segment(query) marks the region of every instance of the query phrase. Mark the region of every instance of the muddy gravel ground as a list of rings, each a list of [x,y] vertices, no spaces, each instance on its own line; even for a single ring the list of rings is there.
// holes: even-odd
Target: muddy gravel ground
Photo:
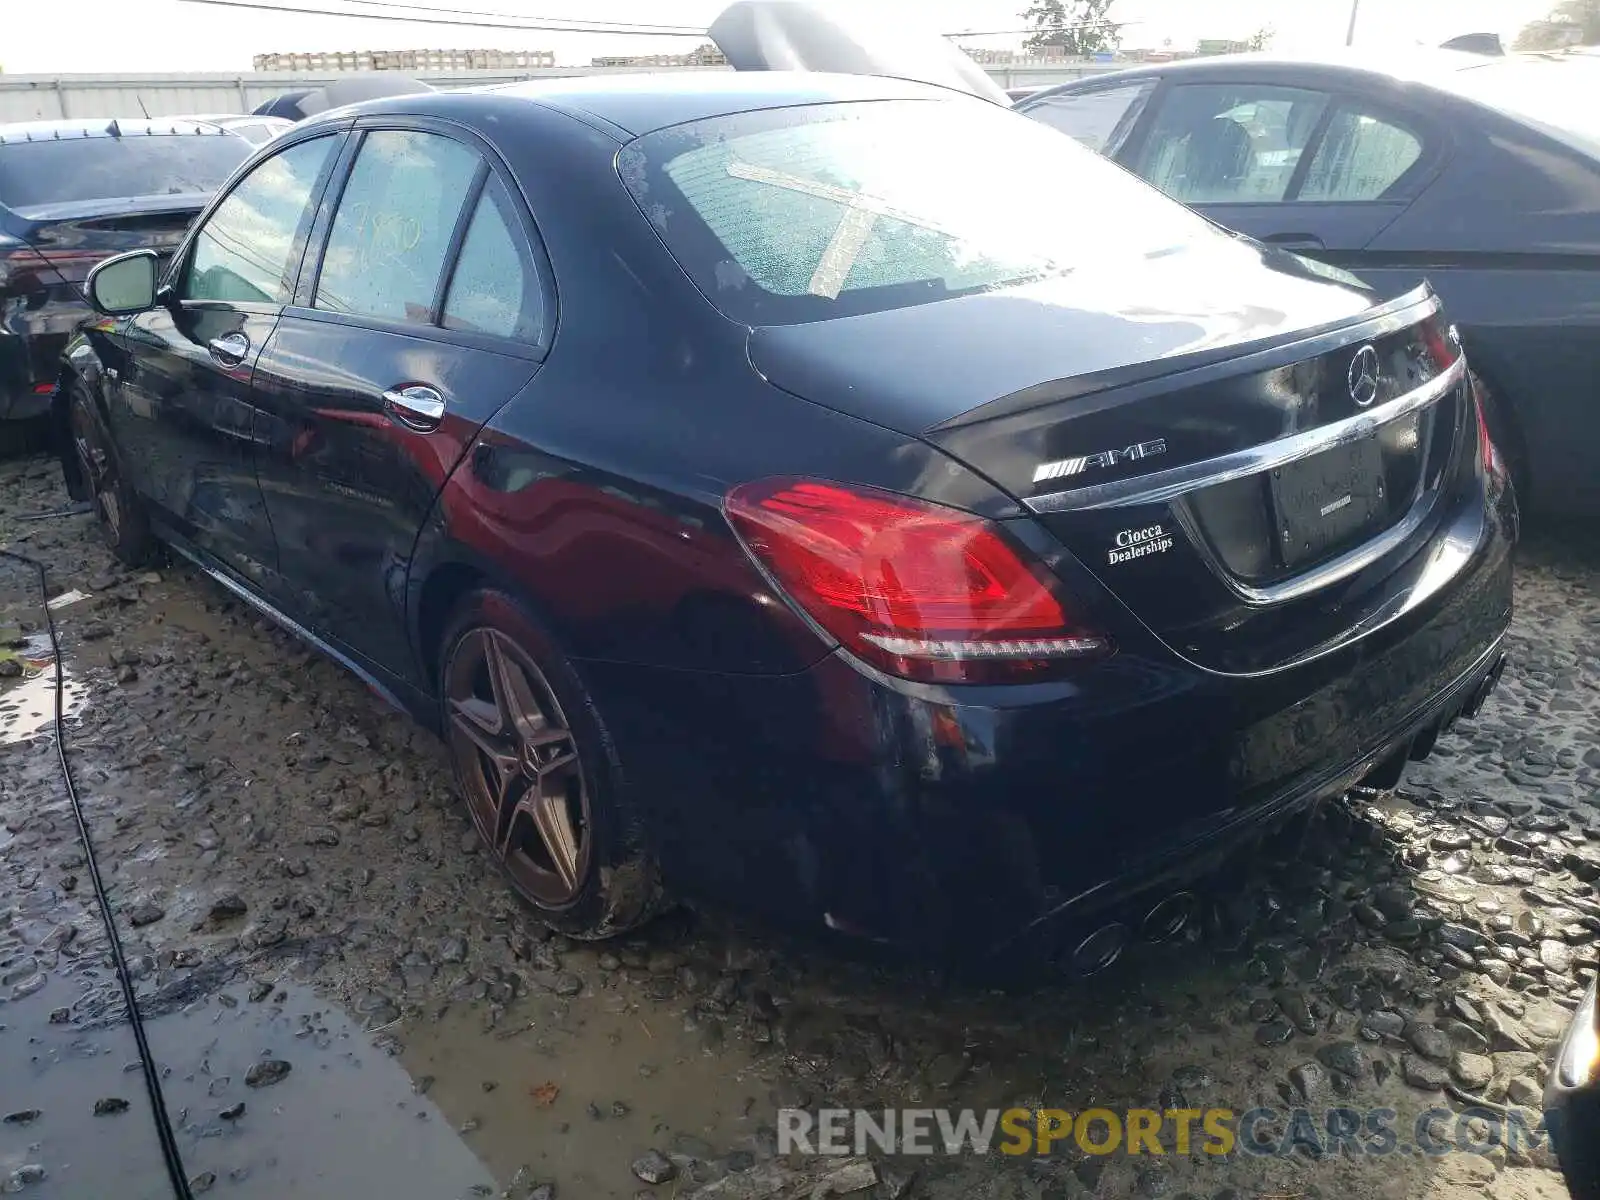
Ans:
[[[1564,1197],[1547,1148],[1484,1145],[1494,1117],[1535,1111],[1553,1046],[1595,964],[1600,931],[1600,546],[1574,537],[1537,536],[1525,546],[1508,675],[1482,716],[1448,736],[1393,794],[1352,794],[1279,842],[1244,850],[1209,898],[1205,917],[1174,944],[1140,947],[1096,980],[1003,994],[846,960],[704,914],[672,913],[640,936],[596,947],[552,937],[514,902],[476,843],[437,742],[187,566],[119,572],[84,515],[27,520],[68,504],[56,469],[43,459],[0,465],[0,545],[47,562],[67,677],[67,749],[136,985],[186,1172],[198,1194],[274,1197],[780,1197],[821,1195],[1026,1200],[1084,1197]],[[0,567],[0,878],[0,1191],[46,1198],[171,1195],[50,728],[53,672],[33,577],[11,563]],[[1011,1107],[1231,1108],[1394,1110],[1395,1153],[1354,1153],[1304,1137],[1284,1155],[1182,1153],[1090,1154],[1068,1140],[1051,1155],[777,1159],[774,1129],[780,1107]],[[1417,1115],[1435,1109],[1475,1116],[1431,1118],[1435,1144],[1471,1143],[1487,1153],[1413,1152]],[[1257,1130],[1270,1141],[1290,1132],[1277,1116]]]

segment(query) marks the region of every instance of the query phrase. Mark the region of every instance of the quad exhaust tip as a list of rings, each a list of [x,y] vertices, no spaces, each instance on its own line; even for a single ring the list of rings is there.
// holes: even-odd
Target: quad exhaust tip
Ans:
[[[1068,967],[1074,975],[1085,978],[1107,970],[1119,960],[1131,939],[1131,933],[1127,926],[1116,921],[1103,926],[1088,935],[1074,947],[1066,957]]]
[[[1501,654],[1492,669],[1475,690],[1461,709],[1461,716],[1470,719],[1476,716],[1498,684],[1509,659],[1505,654]]]

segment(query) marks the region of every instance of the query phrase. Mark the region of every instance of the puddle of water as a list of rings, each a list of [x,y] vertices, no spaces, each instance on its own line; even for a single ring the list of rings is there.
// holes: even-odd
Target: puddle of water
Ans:
[[[218,1192],[243,1200],[346,1195],[379,1195],[400,1200],[449,1200],[492,1185],[492,1178],[430,1100],[417,1095],[399,1063],[374,1046],[358,1025],[302,987],[276,988],[262,1003],[249,1003],[244,985],[234,985],[180,1013],[151,1020],[146,1028],[189,1179],[213,1175]],[[170,1196],[140,1073],[124,1068],[134,1060],[132,1034],[123,1026],[93,1034],[33,1021],[0,1033],[0,1079],[5,1079],[5,1110],[37,1109],[41,1115],[25,1125],[0,1125],[0,1178],[25,1162],[42,1165],[49,1174],[37,1193],[43,1196],[154,1198]],[[280,1082],[263,1088],[246,1085],[247,1071],[264,1057],[288,1061],[292,1068]],[[95,1102],[108,1097],[128,1100],[128,1111],[95,1117]],[[40,993],[41,1007],[70,1001]]]
[[[55,660],[47,635],[41,633],[28,636],[19,647],[0,649],[1,653],[21,668],[21,676],[0,679],[0,745],[12,744],[27,740],[51,728],[55,714]],[[87,699],[87,687],[75,678],[70,666],[63,669],[63,716],[69,718],[79,713]]]
[[[440,1021],[407,1034],[403,1060],[419,1084],[431,1077],[427,1093],[455,1126],[472,1129],[466,1138],[499,1179],[555,1183],[557,1195],[597,1200],[631,1200],[642,1188],[629,1165],[649,1148],[670,1152],[700,1143],[692,1152],[701,1157],[754,1147],[758,1123],[771,1120],[768,1083],[756,1075],[743,1047],[731,1042],[717,1053],[705,1051],[701,1033],[684,1028],[683,1017],[664,1012],[600,1011],[606,1004],[584,1005],[582,1013],[525,1001],[508,1010],[499,1032],[485,1033],[481,1013],[454,1009]]]
[[[12,1173],[25,1165],[43,1166],[47,1176],[24,1192],[44,1196],[124,1196],[130,1199],[170,1195],[141,1078],[123,1068],[137,1057],[134,1039],[126,1025],[90,1032],[48,1023],[50,1011],[71,1005],[80,993],[76,981],[51,972],[43,987],[0,1007],[0,1115],[8,1118],[0,1127],[0,1191]],[[130,1109],[119,1114],[95,1117],[95,1102],[109,1098],[127,1099]],[[0,998],[15,992],[0,986]]]

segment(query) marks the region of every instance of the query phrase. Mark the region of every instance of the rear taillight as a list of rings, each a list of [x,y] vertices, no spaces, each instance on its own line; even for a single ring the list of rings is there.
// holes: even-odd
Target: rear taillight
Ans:
[[[1051,677],[1073,661],[1108,653],[1110,640],[1071,618],[1044,570],[1026,560],[991,522],[961,511],[870,488],[783,478],[744,485],[730,492],[724,505],[731,524],[747,548],[789,598],[822,629],[859,658],[891,674],[926,682],[967,683],[1027,682]]]
[[[1480,386],[1474,381],[1472,388],[1476,416],[1480,464],[1485,474],[1497,480],[1504,476],[1504,468],[1501,458],[1492,438],[1484,409],[1484,402]]]
[[[78,251],[37,250],[30,247],[0,251],[0,286],[17,292],[38,291],[64,281],[76,285],[84,283],[91,268],[108,255],[104,253],[86,253]]]

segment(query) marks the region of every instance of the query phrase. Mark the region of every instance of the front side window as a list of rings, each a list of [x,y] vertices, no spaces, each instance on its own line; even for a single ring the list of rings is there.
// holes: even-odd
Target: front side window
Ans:
[[[448,137],[417,131],[383,130],[366,135],[339,203],[325,251],[314,302],[315,308],[391,321],[426,324],[432,321],[433,306],[455,228],[482,160],[474,150]]]
[[[1099,156],[1025,116],[979,100],[879,101],[800,106],[713,118],[657,131],[628,145],[617,158],[622,179],[679,263],[718,308],[735,320],[752,324],[785,324],[908,306],[1215,242],[1224,235]]]
[[[293,261],[297,235],[309,218],[310,202],[317,182],[339,138],[326,136],[299,143],[258,164],[219,204],[196,235],[188,267],[180,293],[182,299],[254,303],[288,304],[298,263]]]
[[[1022,111],[1028,116],[1067,134],[1091,150],[1104,154],[1114,154],[1144,108],[1145,102],[1156,87],[1155,79],[1133,84],[1074,93],[1050,95],[1029,103]]]
[[[1298,165],[1329,100],[1324,93],[1270,85],[1204,85],[1174,86],[1160,106],[1136,164],[1137,173],[1174,198],[1187,204],[1280,202],[1286,199]]]

